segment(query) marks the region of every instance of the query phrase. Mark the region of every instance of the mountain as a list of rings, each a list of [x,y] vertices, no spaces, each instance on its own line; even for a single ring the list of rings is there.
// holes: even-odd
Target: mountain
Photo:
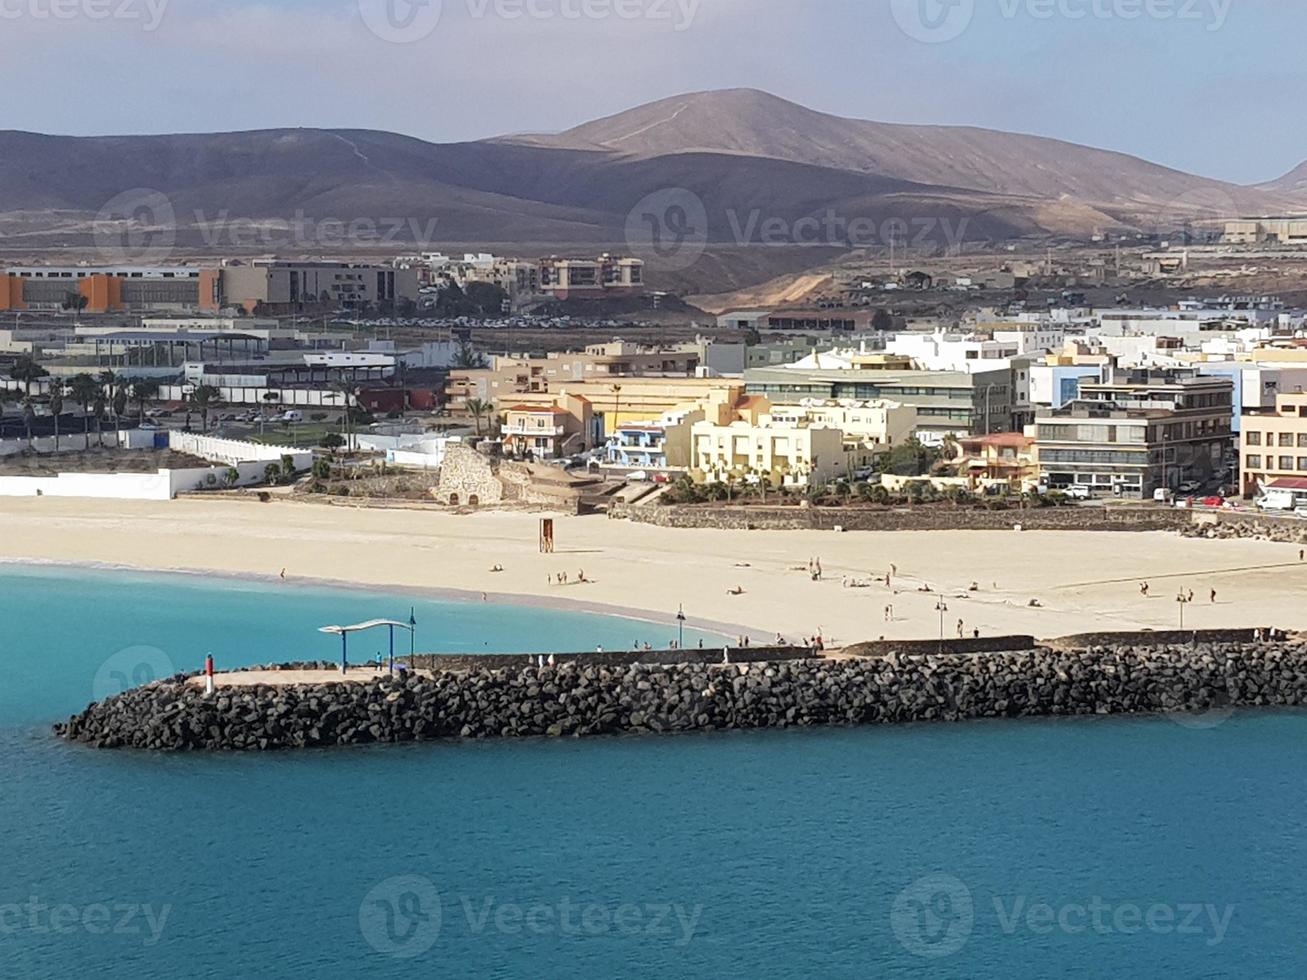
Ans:
[[[1291,198],[1299,205],[1291,213],[1301,213],[1303,209],[1307,208],[1307,162],[1305,162],[1276,180],[1258,185],[1258,189],[1272,195]]]
[[[1183,211],[1266,206],[1262,191],[1191,175],[1124,154],[1047,138],[968,127],[903,125],[849,119],[815,111],[758,90],[733,89],[668,98],[585,124],[555,136],[525,137],[538,145],[609,151],[637,157],[659,157],[672,153],[705,152],[769,158],[998,195],[1054,201],[1069,198],[1119,213]]]
[[[1288,209],[1307,175],[1252,189],[1198,177],[1129,156],[1050,139],[965,127],[912,126],[843,119],[752,90],[728,90],[665,99],[563,132],[442,145],[376,131],[297,129],[159,136],[67,137],[0,131],[0,248],[11,256],[82,255],[96,241],[96,215],[123,193],[144,189],[166,197],[176,226],[177,251],[189,254],[377,254],[419,247],[478,245],[533,254],[600,248],[643,250],[628,238],[628,219],[644,220],[636,205],[670,189],[703,210],[706,254],[690,269],[650,269],[663,283],[705,291],[742,286],[805,267],[858,246],[886,244],[887,230],[909,245],[925,223],[935,226],[925,245],[1056,237],[1086,237],[1096,231],[1178,228],[1184,222]],[[854,236],[846,225],[856,218],[870,231]],[[744,248],[765,242],[789,248]],[[310,227],[291,235],[288,223]]]

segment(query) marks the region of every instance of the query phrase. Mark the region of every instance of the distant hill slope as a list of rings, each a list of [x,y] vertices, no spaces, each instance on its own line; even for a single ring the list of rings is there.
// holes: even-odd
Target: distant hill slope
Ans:
[[[1192,175],[1124,154],[1041,137],[967,127],[900,125],[843,118],[818,112],[754,89],[701,92],[665,99],[580,126],[556,136],[524,138],[545,145],[606,150],[645,157],[682,152],[720,152],[772,158],[1003,195],[1034,197],[1051,200],[1067,197],[1094,204],[1133,207],[1140,204],[1165,207],[1181,199],[1183,206],[1208,194],[1215,205],[1229,197],[1239,206],[1256,207],[1264,204],[1262,191]]]
[[[913,222],[934,222],[951,230],[930,237],[931,245],[958,233],[966,241],[1001,241],[1024,237],[1084,237],[1093,232],[1165,227],[1191,220],[1294,208],[1294,200],[1307,199],[1307,167],[1259,188],[1230,185],[1115,153],[1043,138],[964,127],[911,126],[849,120],[805,108],[755,90],[696,93],[657,102],[550,136],[519,136],[443,145],[381,131],[286,129],[216,134],[76,138],[0,131],[0,246],[9,251],[55,247],[71,253],[92,243],[92,220],[119,193],[144,188],[164,194],[176,215],[179,242],[218,253],[235,251],[231,240],[197,231],[219,221],[362,220],[392,229],[391,246],[494,243],[499,247],[624,247],[628,215],[648,194],[681,187],[702,200],[710,244],[756,244],[767,234],[767,223],[781,227],[780,244],[820,245],[829,250],[883,243],[889,218],[910,223],[901,240],[905,245],[918,231]],[[844,241],[822,228],[819,242],[798,241],[796,222],[832,214],[845,223],[862,218],[882,236],[882,241]],[[301,254],[348,252],[355,242],[300,241],[249,250]],[[772,260],[744,264],[769,277],[780,272]],[[703,275],[717,276],[710,259]]]

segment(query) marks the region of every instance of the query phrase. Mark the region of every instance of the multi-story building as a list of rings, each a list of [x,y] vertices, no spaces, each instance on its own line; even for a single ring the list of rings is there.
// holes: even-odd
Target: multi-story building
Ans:
[[[335,262],[298,262],[274,260],[255,260],[246,264],[232,263],[221,269],[221,305],[277,313],[295,313],[310,305],[340,308],[388,307],[406,301],[417,302],[420,286],[417,270],[382,265]]]
[[[771,486],[802,487],[812,484],[825,484],[848,475],[843,435],[839,430],[816,425],[768,424],[765,419],[757,423],[737,421],[725,425],[705,420],[691,427],[691,471],[701,481],[744,483],[764,480]]]
[[[1307,392],[1278,395],[1274,409],[1260,409],[1244,410],[1240,435],[1241,486],[1245,496],[1254,496],[1258,490],[1282,479],[1307,477]]]
[[[594,423],[592,407],[586,398],[563,394],[555,403],[545,406],[517,405],[504,410],[502,435],[505,452],[544,459],[557,458],[587,451],[595,444],[598,433]]]
[[[974,488],[983,484],[1005,484],[1013,490],[1022,491],[1038,482],[1039,469],[1034,450],[1035,439],[1020,432],[1009,432],[961,439],[959,444],[961,455],[958,473],[969,478]]]
[[[804,399],[898,402],[917,411],[916,434],[924,442],[938,446],[947,435],[962,436],[1010,430],[1013,411],[1013,383],[1011,366],[1005,362],[995,370],[955,371],[926,371],[891,368],[846,367],[833,357],[828,367],[806,368],[802,362],[786,367],[746,370],[745,381],[750,394],[764,395],[775,404],[796,403]]]
[[[875,457],[912,438],[917,428],[917,413],[915,409],[897,402],[882,401],[862,402],[825,402],[807,401],[797,405],[773,405],[769,414],[770,424],[786,426],[817,426],[837,429],[844,435],[846,455],[856,469],[863,469],[873,464]]]
[[[622,388],[627,379],[646,378],[689,379],[702,373],[713,374],[742,373],[744,346],[701,341],[670,347],[647,347],[620,341],[593,345],[580,352],[554,352],[541,357],[495,356],[488,368],[452,370],[447,381],[447,402],[457,410],[470,398],[492,401],[523,394],[547,394],[579,382],[610,386],[616,408],[620,407]],[[634,420],[646,421],[651,415],[635,415]]]
[[[541,290],[561,300],[595,298],[626,294],[638,294],[644,292],[643,260],[605,254],[595,259],[550,257],[539,262],[539,286]]]
[[[95,314],[146,310],[217,311],[222,305],[219,269],[194,266],[31,266],[0,269],[0,311],[56,311],[73,308],[80,298],[80,311]]]
[[[1150,498],[1158,488],[1176,489],[1189,481],[1205,485],[1217,475],[1232,447],[1232,385],[1228,378],[1203,377],[1191,370],[1161,371],[1112,369],[1103,380],[1081,380],[1079,397],[1058,409],[1040,409],[1035,420],[1036,455],[1041,481],[1052,487],[1087,486],[1097,492],[1135,499]]]

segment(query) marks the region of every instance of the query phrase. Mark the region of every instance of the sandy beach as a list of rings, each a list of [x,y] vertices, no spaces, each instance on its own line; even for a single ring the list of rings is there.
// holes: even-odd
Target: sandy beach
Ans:
[[[175,570],[264,577],[275,583],[320,581],[452,595],[472,601],[529,603],[624,614],[669,623],[682,603],[691,626],[767,641],[779,634],[793,642],[821,633],[828,646],[885,638],[930,638],[940,635],[939,599],[945,600],[944,632],[1011,633],[1048,637],[1099,629],[1175,628],[1179,623],[1178,593],[1195,593],[1184,613],[1186,627],[1255,626],[1307,629],[1307,564],[1299,560],[1299,546],[1257,541],[1185,539],[1170,533],[972,532],[835,533],[671,530],[596,517],[556,517],[556,554],[538,554],[538,514],[490,512],[465,516],[418,510],[349,508],[308,503],[186,499],[163,503],[27,498],[0,500],[0,557],[7,561],[101,563],[146,570]],[[821,581],[809,575],[809,561],[821,560]],[[898,566],[892,589],[883,583],[892,566]],[[1141,595],[1140,582],[1150,582],[1151,597]]]

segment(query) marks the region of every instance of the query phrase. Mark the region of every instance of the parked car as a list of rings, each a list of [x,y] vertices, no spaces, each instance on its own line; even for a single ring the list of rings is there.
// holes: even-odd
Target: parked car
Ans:
[[[1077,500],[1089,500],[1093,498],[1093,493],[1092,488],[1087,485],[1079,484],[1069,486],[1063,491],[1067,497]]]
[[[1202,484],[1196,481],[1188,481],[1181,484],[1178,489],[1180,494],[1185,495],[1194,495],[1200,492],[1202,488]]]
[[[626,478],[630,482],[647,482],[651,479],[648,473],[641,471],[636,471],[638,472],[629,473]]]

